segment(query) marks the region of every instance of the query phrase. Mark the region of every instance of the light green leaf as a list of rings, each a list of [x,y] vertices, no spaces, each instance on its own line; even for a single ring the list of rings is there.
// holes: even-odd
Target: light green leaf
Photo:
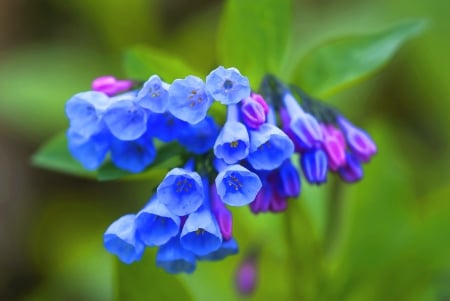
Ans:
[[[280,70],[282,61],[284,57],[287,43],[290,36],[291,22],[291,0],[262,0],[258,1],[248,0],[228,0],[226,4],[221,22],[220,33],[218,41],[218,52],[220,60],[226,67],[237,67],[244,75],[248,76],[255,90],[263,75],[270,72],[277,74]]]
[[[95,178],[95,172],[86,171],[78,161],[73,158],[68,149],[66,134],[62,133],[55,136],[41,147],[32,157],[32,164],[35,166],[60,172],[72,175],[91,178]]]
[[[356,83],[366,78],[384,66],[393,56],[400,46],[408,40],[419,33],[425,28],[426,22],[422,20],[402,23],[375,34],[345,37],[326,42],[307,53],[301,60],[296,68],[292,77],[295,83],[299,84],[303,89],[312,94],[318,96],[323,97],[327,96]]]
[[[127,77],[139,80],[147,80],[151,75],[156,74],[160,76],[164,80],[170,82],[178,78],[183,78],[189,75],[196,75],[200,74],[177,58],[167,54],[167,53],[153,48],[142,46],[137,46],[125,52],[124,59],[124,69]]]

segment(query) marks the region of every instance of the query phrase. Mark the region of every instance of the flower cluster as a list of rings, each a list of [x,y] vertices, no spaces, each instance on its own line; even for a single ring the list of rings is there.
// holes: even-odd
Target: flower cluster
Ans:
[[[67,134],[70,153],[88,169],[98,169],[108,157],[117,167],[133,173],[143,172],[154,161],[157,151],[154,145],[154,138],[164,142],[177,141],[184,149],[185,166],[174,168],[168,172],[146,205],[138,213],[126,215],[113,222],[104,235],[104,246],[126,264],[140,259],[146,247],[157,247],[156,264],[170,273],[194,272],[197,260],[218,260],[238,252],[238,246],[232,231],[232,215],[227,206],[248,206],[253,213],[286,211],[289,198],[299,197],[301,185],[299,171],[290,159],[295,151],[300,154],[300,166],[307,181],[314,184],[325,183],[328,170],[338,173],[344,181],[353,182],[362,178],[361,162],[367,162],[376,151],[376,146],[367,134],[354,126],[335,109],[311,98],[296,87],[290,89],[270,75],[263,80],[259,95],[251,90],[249,80],[235,68],[225,68],[220,66],[209,74],[204,81],[192,75],[167,83],[155,74],[142,84],[127,80],[118,80],[110,76],[101,77],[93,81],[92,91],[76,94],[66,103],[66,113],[71,124]],[[214,100],[223,105],[226,111],[226,121],[220,125],[207,113]]]

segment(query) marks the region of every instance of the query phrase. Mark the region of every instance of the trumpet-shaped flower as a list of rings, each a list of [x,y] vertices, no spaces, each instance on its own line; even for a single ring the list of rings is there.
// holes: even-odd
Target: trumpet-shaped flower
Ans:
[[[118,167],[133,173],[137,173],[142,171],[146,169],[154,160],[156,156],[156,151],[152,139],[148,134],[145,134],[136,140],[132,141],[124,141],[116,139],[112,139],[111,150],[111,158],[114,164]]]
[[[169,85],[163,82],[158,75],[152,75],[145,83],[137,95],[137,103],[141,106],[155,113],[164,113],[168,106],[168,98],[169,94],[168,91]]]
[[[216,100],[226,105],[236,104],[245,98],[250,96],[251,89],[248,78],[241,75],[239,71],[235,68],[224,68],[223,66],[219,66],[219,67],[212,71],[206,78],[206,86],[207,90],[212,96]]]
[[[156,258],[156,266],[163,268],[167,272],[172,274],[185,273],[191,274],[195,270],[196,266],[196,260],[195,255],[191,252],[183,248],[180,243],[180,237],[176,236],[160,247],[157,253]]]

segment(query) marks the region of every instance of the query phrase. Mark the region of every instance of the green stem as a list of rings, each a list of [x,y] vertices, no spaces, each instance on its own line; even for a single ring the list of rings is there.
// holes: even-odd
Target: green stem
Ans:
[[[343,185],[338,179],[334,179],[330,184],[330,191],[327,202],[327,215],[325,232],[324,243],[324,251],[327,256],[332,252],[339,237],[341,231],[343,207]]]

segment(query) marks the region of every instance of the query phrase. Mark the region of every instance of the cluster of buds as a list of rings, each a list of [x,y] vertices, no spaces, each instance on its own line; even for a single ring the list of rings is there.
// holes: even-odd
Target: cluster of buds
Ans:
[[[147,203],[138,213],[126,215],[113,222],[104,235],[104,246],[124,263],[131,263],[141,258],[146,247],[157,247],[156,264],[170,273],[194,272],[197,260],[219,260],[238,252],[238,245],[232,233],[232,215],[227,206],[249,206],[252,213],[286,211],[289,199],[300,195],[300,172],[290,160],[295,151],[300,153],[300,166],[307,181],[314,184],[325,183],[328,170],[338,173],[345,181],[352,182],[362,178],[361,162],[367,162],[376,151],[375,145],[367,134],[354,126],[335,109],[311,98],[295,87],[289,88],[272,76],[267,76],[262,82],[259,94],[252,91],[248,79],[235,68],[217,67],[204,80],[194,76],[174,80],[171,84],[164,82],[158,75],[153,75],[142,85],[128,80],[118,80],[109,76],[98,78],[93,82],[91,91],[76,94],[66,103],[66,113],[71,124],[67,134],[70,153],[86,168],[91,170],[99,168],[109,155],[110,159],[118,168],[137,174],[150,167],[156,156],[155,139],[165,142],[177,141],[184,149],[185,164],[169,171]],[[214,100],[226,107],[226,122],[218,124],[208,111]],[[300,104],[295,97],[302,99]]]

